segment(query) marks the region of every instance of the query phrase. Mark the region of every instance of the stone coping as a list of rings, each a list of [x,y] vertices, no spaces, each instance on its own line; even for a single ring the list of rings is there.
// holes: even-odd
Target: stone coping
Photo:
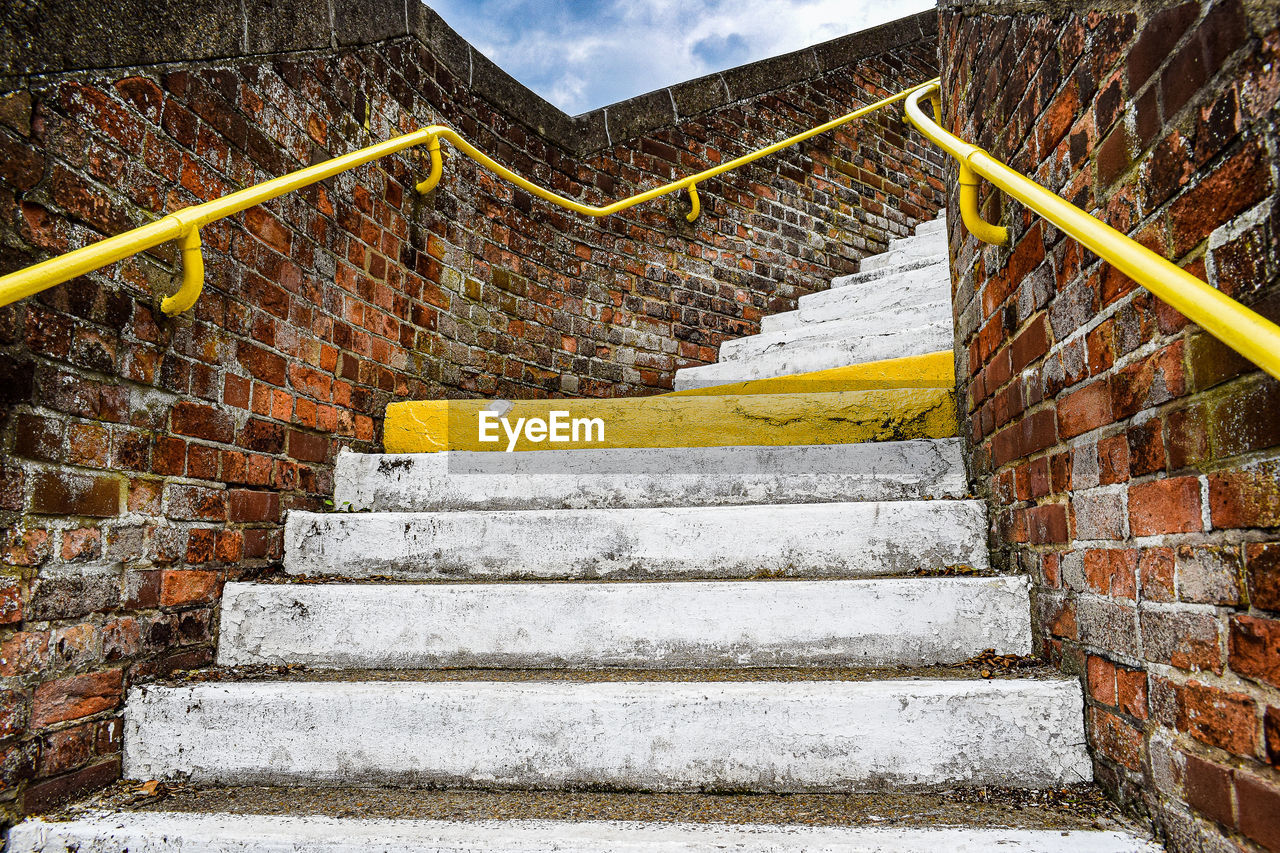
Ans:
[[[936,35],[937,13],[930,10],[776,57],[772,57],[640,95],[571,117],[521,84],[463,39],[434,11],[417,0],[288,0],[272,3],[217,0],[38,0],[9,7],[0,34],[0,92],[25,87],[28,77],[70,72],[271,55],[361,46],[409,36],[417,37],[444,66],[469,84],[471,90],[548,140],[578,154],[591,153],[732,102],[748,99]]]

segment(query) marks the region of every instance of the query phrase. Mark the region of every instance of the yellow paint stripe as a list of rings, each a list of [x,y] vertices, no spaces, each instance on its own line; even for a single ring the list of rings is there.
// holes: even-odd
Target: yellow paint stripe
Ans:
[[[954,353],[947,350],[927,354],[865,363],[813,372],[673,392],[670,396],[694,396],[740,394],[816,393],[837,391],[903,388],[954,388]]]
[[[611,399],[575,399],[515,401],[505,417],[514,430],[518,418],[549,419],[551,411],[568,412],[567,418],[600,418],[604,424],[604,440],[568,442],[530,441],[522,430],[516,450],[826,444],[947,437],[958,434],[954,396],[950,389],[918,388],[799,394],[704,395]],[[437,452],[443,450],[501,451],[508,446],[504,430],[498,426],[499,442],[479,441],[479,412],[494,402],[486,400],[400,402],[387,406],[384,442],[387,453]]]

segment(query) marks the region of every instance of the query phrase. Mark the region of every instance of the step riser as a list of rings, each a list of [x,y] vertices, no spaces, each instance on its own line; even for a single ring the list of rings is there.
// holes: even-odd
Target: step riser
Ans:
[[[1029,602],[1025,578],[929,578],[870,581],[769,581],[589,584],[304,585],[229,583],[224,590],[218,660],[220,665],[299,664],[325,669],[531,668],[718,668],[776,666],[919,666],[960,662],[991,648],[1001,655],[1030,653]]]
[[[388,511],[487,510],[738,505],[780,503],[892,500],[962,497],[967,491],[959,438],[785,447],[686,448],[673,450],[631,449],[480,453],[453,451],[430,454],[386,455],[340,454],[335,471],[335,506],[342,509]]]
[[[927,256],[913,259],[891,267],[861,271],[861,272],[831,279],[831,289],[837,289],[879,281],[913,270],[928,266],[935,265],[939,262],[937,258]]]
[[[867,362],[924,354],[953,348],[953,324],[949,321],[889,334],[857,338],[838,342],[826,341],[809,345],[802,343],[787,347],[779,347],[749,359],[733,362],[725,362],[678,370],[675,379],[676,390],[789,375]]]
[[[413,579],[610,578],[750,577],[767,572],[809,577],[866,577],[901,574],[959,564],[983,568],[987,565],[984,505],[977,501],[876,502],[662,509],[436,513],[289,514],[286,525],[285,568],[292,575],[385,576]]]
[[[803,323],[797,328],[769,334],[762,334],[726,341],[721,345],[719,359],[720,363],[748,360],[776,348],[828,344],[840,345],[844,341],[868,336],[889,334],[929,324],[950,324],[952,314],[948,300],[915,304],[908,310],[900,308],[884,312],[831,318],[829,322],[811,321],[802,316]]]
[[[939,258],[947,256],[948,248],[946,241],[942,235],[929,235],[922,237],[908,238],[888,251],[863,259],[861,263],[861,271],[874,271],[886,269],[920,258]]]
[[[506,853],[696,853],[730,850],[740,853],[778,853],[785,850],[821,853],[984,853],[991,850],[1016,853],[1158,853],[1162,848],[1116,832],[830,827],[651,824],[615,822],[351,820],[318,816],[214,815],[135,813],[126,816],[91,817],[54,825],[32,820],[13,829],[9,840],[11,853],[121,853],[246,853],[268,851],[283,853]]]
[[[125,710],[124,771],[128,779],[188,778],[195,783],[388,785],[513,788],[673,791],[707,790],[780,792],[874,790],[889,786],[937,788],[956,784],[1048,787],[1090,780],[1093,771],[1084,744],[1082,701],[1076,681],[900,681],[873,682],[671,683],[235,683],[131,690]]]

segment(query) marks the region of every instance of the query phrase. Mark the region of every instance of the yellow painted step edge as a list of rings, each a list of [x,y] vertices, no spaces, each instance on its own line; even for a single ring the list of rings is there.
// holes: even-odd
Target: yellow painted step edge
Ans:
[[[760,445],[772,446],[846,443],[952,437],[958,432],[953,390],[942,388],[903,388],[803,394],[667,395],[639,398],[534,400],[513,402],[504,417],[512,432],[519,429],[517,442],[510,446],[506,429],[493,418],[497,441],[480,442],[480,412],[495,405],[491,400],[415,401],[390,404],[386,412],[384,444],[388,453],[420,453],[447,450],[489,451],[604,448],[643,448]],[[550,420],[552,412],[563,412],[564,433],[572,439],[570,419],[597,420],[603,425],[603,441],[594,425],[588,441],[585,427],[579,430],[577,441],[531,441],[526,429],[518,428],[519,418]]]
[[[664,396],[694,396],[743,394],[813,393],[852,390],[868,390],[898,388],[954,388],[955,355],[951,350],[944,350],[931,353],[859,364],[813,372],[677,391]]]

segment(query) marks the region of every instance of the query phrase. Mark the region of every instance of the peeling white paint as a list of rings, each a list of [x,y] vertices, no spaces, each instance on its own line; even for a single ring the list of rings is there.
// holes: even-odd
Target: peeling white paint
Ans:
[[[963,497],[967,490],[959,438],[824,445],[590,449],[521,451],[509,454],[457,451],[423,454],[339,454],[336,467],[334,504],[341,509],[387,511],[486,509],[616,508],[836,502]]]
[[[125,709],[124,774],[129,779],[188,779],[196,783],[442,786],[559,789],[589,787],[638,790],[850,791],[892,786],[937,788],[956,784],[1046,787],[1092,780],[1092,763],[1085,749],[1081,692],[1077,680],[897,680],[874,681],[754,682],[246,682],[134,688]]]
[[[475,822],[217,814],[135,813],[124,819],[119,815],[90,816],[67,822],[27,821],[11,830],[8,849],[13,853],[117,853],[241,853],[272,851],[279,853],[399,853],[703,853],[729,850],[739,853],[777,853],[802,850],[814,853],[986,853],[994,848],[1006,853],[1158,853],[1160,846],[1122,832],[898,827],[828,827],[535,820]]]
[[[288,513],[285,535],[285,569],[293,575],[388,576],[413,579],[438,578],[747,577],[767,572],[813,577],[856,577],[895,575],[959,564],[987,567],[985,505],[978,501],[889,501],[721,507],[384,513]]]
[[[515,584],[227,584],[224,590],[218,660],[221,665],[298,664],[330,669],[480,667],[537,668],[563,667],[700,668],[754,666],[918,666],[960,662],[991,648],[998,654],[1030,653],[1029,599],[1026,577],[896,579],[864,581],[726,581],[661,583]]]

